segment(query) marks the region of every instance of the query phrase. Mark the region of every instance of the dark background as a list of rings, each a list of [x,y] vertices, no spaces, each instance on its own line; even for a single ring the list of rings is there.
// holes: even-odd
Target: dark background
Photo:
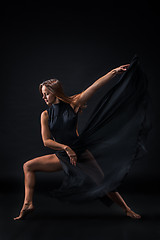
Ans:
[[[158,192],[160,179],[159,174],[159,122],[160,118],[159,111],[159,55],[159,18],[158,3],[150,2],[141,3],[137,1],[131,2],[106,2],[102,3],[98,2],[90,4],[80,2],[76,2],[72,4],[60,2],[58,3],[23,1],[23,3],[7,3],[2,7],[1,22],[1,55],[2,59],[1,78],[1,122],[0,126],[1,136],[1,158],[0,179],[1,193],[5,196],[9,193],[16,197],[14,199],[14,204],[10,206],[12,214],[17,214],[18,209],[16,205],[20,206],[20,202],[24,197],[18,198],[13,194],[17,194],[23,193],[23,174],[22,167],[23,163],[32,158],[50,153],[52,153],[52,149],[46,149],[43,145],[40,132],[40,115],[47,107],[41,98],[38,88],[39,84],[43,81],[55,77],[61,80],[63,86],[66,94],[70,95],[81,92],[98,78],[112,69],[123,64],[129,63],[134,55],[138,54],[142,67],[147,75],[149,84],[148,89],[151,97],[153,112],[153,128],[148,141],[148,155],[134,165],[128,177],[128,181],[120,188],[123,193],[154,194]],[[54,185],[58,178],[59,173],[50,174],[42,173],[37,173],[37,185],[36,192],[42,192],[49,185]],[[80,117],[79,124],[80,132],[96,103],[97,99],[102,93],[98,92],[88,104],[88,107]],[[101,92],[108,90],[106,86]],[[146,204],[150,202],[145,197]],[[7,239],[14,239],[13,236]],[[62,210],[62,205],[58,208]]]

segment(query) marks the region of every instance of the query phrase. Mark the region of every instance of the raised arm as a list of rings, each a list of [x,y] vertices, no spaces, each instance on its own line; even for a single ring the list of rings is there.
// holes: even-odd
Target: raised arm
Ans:
[[[84,91],[82,93],[80,97],[77,101],[76,105],[82,105],[88,101],[97,90],[106,84],[110,80],[118,74],[120,74],[126,71],[130,64],[125,64],[127,65],[123,65],[112,70],[97,80],[90,86]]]

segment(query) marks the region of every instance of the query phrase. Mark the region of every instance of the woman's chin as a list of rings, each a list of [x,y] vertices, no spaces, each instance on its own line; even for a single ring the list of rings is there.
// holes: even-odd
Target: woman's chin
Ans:
[[[49,102],[46,103],[49,107],[53,104],[51,103],[47,103]]]
[[[47,101],[45,101],[46,105],[50,106],[49,105],[51,104]]]

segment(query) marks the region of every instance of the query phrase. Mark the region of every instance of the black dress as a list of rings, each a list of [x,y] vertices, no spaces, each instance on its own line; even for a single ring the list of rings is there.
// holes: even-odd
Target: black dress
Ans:
[[[77,153],[77,162],[76,167],[72,165],[68,156],[65,151],[55,151],[55,153],[60,160],[65,174],[62,184],[59,189],[53,189],[52,195],[58,199],[73,202],[79,202],[91,200],[99,198],[105,201],[108,205],[113,202],[106,197],[106,193],[116,190],[124,180],[135,160],[141,157],[147,152],[146,147],[147,136],[151,128],[150,113],[150,102],[147,90],[147,79],[141,68],[137,57],[135,57],[127,70],[121,77],[114,87],[111,88],[99,101],[93,112],[87,125],[78,137],[76,133],[76,129],[78,116],[74,111],[70,105],[62,101],[58,104],[54,104],[47,110],[49,115],[49,128],[54,139],[58,142],[69,146]]]

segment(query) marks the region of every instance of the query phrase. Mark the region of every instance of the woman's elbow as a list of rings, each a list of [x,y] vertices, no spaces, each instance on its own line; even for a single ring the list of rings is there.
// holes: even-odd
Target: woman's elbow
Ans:
[[[44,140],[43,143],[45,147],[48,147],[48,140]]]

